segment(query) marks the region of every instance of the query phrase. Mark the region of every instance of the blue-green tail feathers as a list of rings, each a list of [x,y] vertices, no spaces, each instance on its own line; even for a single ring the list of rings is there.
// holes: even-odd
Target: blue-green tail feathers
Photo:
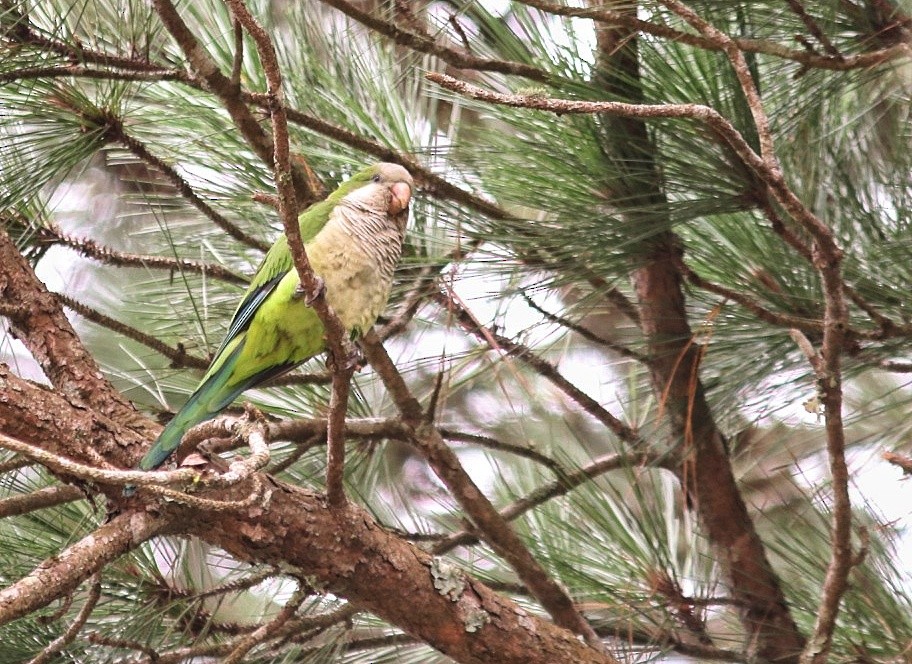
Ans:
[[[216,371],[207,376],[181,409],[164,428],[152,447],[141,460],[137,468],[146,471],[154,470],[162,465],[179,446],[184,434],[191,428],[216,416],[236,399],[243,392],[255,386],[280,375],[295,367],[297,363],[282,364],[265,369],[252,376],[239,380],[234,374],[236,362],[244,347],[244,339],[241,339],[225,360]],[[126,486],[124,492],[126,496],[132,495],[135,491],[135,486]]]

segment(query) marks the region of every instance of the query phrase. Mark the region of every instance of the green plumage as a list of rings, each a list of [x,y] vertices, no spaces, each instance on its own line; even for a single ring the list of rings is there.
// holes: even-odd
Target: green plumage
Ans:
[[[158,468],[177,448],[186,430],[218,414],[246,390],[287,371],[325,349],[324,326],[314,310],[306,304],[298,291],[299,282],[284,233],[269,250],[235,313],[226,337],[197,389],[163,431],[138,466],[143,471]],[[386,305],[394,269],[398,262],[413,182],[404,168],[393,164],[377,164],[355,174],[325,200],[310,207],[299,218],[301,234],[312,268],[325,282],[327,300],[348,330],[357,335],[369,328]]]

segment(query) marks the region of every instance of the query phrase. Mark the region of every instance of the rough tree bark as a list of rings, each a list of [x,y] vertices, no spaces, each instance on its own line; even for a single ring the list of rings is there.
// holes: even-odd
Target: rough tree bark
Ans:
[[[638,251],[638,263],[631,276],[637,298],[641,328],[647,343],[652,384],[679,460],[675,471],[685,492],[688,506],[696,511],[737,604],[751,655],[773,662],[797,662],[805,642],[792,617],[778,579],[767,558],[735,480],[722,433],[718,430],[699,376],[699,348],[693,337],[686,311],[680,266],[682,248],[679,239],[672,231],[661,231],[644,241]],[[608,135],[625,137],[624,141],[612,145],[614,154],[619,157],[627,170],[621,182],[623,198],[634,212],[627,214],[628,223],[654,227],[671,225],[662,216],[666,207],[655,162],[655,148],[645,123],[637,118],[603,117],[605,123],[622,125],[623,131],[609,131]],[[642,104],[636,32],[624,27],[609,27],[599,23],[596,30],[598,51],[597,73],[607,92],[614,98]],[[620,3],[617,10],[634,17],[636,6]]]
[[[0,593],[0,625],[71,591],[105,564],[157,534],[192,535],[221,547],[243,561],[277,563],[323,590],[332,592],[394,624],[461,662],[542,663],[560,661],[607,663],[615,661],[581,642],[574,634],[532,614],[455,569],[440,566],[434,557],[381,528],[365,510],[353,505],[329,507],[322,496],[261,476],[260,483],[268,488],[261,499],[241,510],[207,512],[177,504],[123,497],[119,486],[100,486],[118,517]],[[15,376],[0,364],[0,432],[88,466],[106,463],[119,468],[131,468],[149,441],[133,429],[157,430],[150,420],[140,427],[131,407],[127,423],[86,405],[86,401],[99,404],[125,401],[107,382],[92,373],[95,368],[52,295],[40,283],[4,233],[0,232],[0,279],[4,296],[18,302],[42,302],[42,318],[29,315],[27,323],[19,322],[19,335],[29,348],[58,348],[65,342],[65,352],[48,354],[48,362],[85,363],[69,367],[61,382],[93,381],[91,392],[51,390]],[[249,482],[207,493],[205,497],[223,501],[244,498],[254,490]],[[126,412],[121,408],[111,414],[122,417]]]

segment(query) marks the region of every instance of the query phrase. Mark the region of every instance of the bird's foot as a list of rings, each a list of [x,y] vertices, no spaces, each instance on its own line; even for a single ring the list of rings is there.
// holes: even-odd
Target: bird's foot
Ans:
[[[325,281],[320,277],[314,274],[314,280],[315,286],[313,290],[306,290],[303,285],[299,283],[295,290],[294,297],[303,299],[304,303],[308,306],[311,306],[316,299],[326,292]]]
[[[335,372],[338,368],[344,371],[360,371],[366,364],[366,360],[360,348],[357,346],[346,341],[343,346],[345,352],[341,366],[337,362],[333,354],[329,353],[327,357],[327,367],[331,372]]]

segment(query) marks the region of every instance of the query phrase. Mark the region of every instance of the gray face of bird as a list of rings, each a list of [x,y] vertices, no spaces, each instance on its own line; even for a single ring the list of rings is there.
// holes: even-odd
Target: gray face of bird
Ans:
[[[388,190],[390,196],[387,209],[389,215],[394,216],[405,210],[409,205],[414,187],[414,182],[411,176],[405,168],[397,164],[387,163],[381,163],[373,180]]]
[[[370,183],[352,192],[345,197],[345,202],[355,208],[362,208],[385,213],[396,225],[400,232],[404,232],[408,217],[408,209],[414,187],[414,182],[407,170],[398,164],[384,163],[378,165],[377,170]]]

